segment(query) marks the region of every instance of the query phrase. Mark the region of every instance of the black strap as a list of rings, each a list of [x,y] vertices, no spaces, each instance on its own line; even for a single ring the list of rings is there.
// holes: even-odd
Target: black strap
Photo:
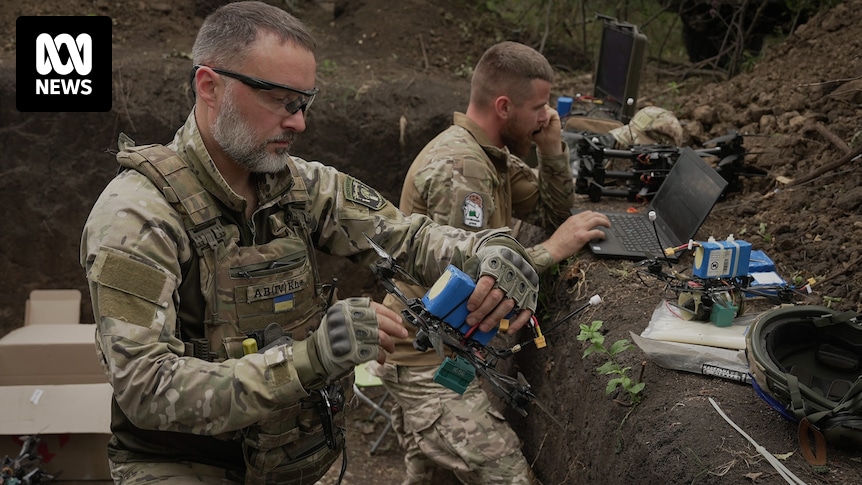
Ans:
[[[837,324],[850,323],[858,325],[862,325],[862,321],[858,320],[858,317],[862,316],[860,313],[853,311],[847,311],[841,313],[829,314],[818,317],[812,318],[812,322],[818,327],[823,327]]]

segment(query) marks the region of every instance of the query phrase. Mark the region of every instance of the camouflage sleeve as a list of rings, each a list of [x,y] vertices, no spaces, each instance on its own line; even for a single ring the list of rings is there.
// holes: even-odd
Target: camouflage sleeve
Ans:
[[[574,188],[573,177],[568,160],[569,155],[568,146],[564,143],[563,154],[553,157],[539,157],[538,170],[533,169],[515,157],[510,157],[509,166],[512,193],[513,215],[533,224],[550,230],[560,225],[570,214],[570,210],[574,203]]]
[[[297,379],[289,349],[269,354],[254,354],[214,364],[184,355],[184,344],[177,336],[177,290],[182,277],[181,264],[191,257],[189,241],[178,215],[149,180],[133,170],[127,170],[112,181],[95,204],[84,228],[81,247],[81,263],[86,271],[97,324],[97,350],[114,390],[114,397],[123,411],[136,426],[147,429],[214,435],[239,429],[258,421],[273,410],[307,395]]]
[[[415,174],[415,188],[426,202],[430,217],[439,224],[446,224],[473,231],[489,227],[490,214],[499,209],[493,196],[493,185],[498,184],[497,173],[484,158],[465,149],[462,156],[456,157],[452,156],[426,161],[424,167]],[[543,245],[539,244],[527,249],[537,271],[541,273],[556,263]],[[529,167],[523,165],[529,175],[535,178]],[[565,205],[568,214],[570,205]]]
[[[295,159],[297,167],[314,197],[309,206],[311,225],[316,247],[329,254],[344,256],[366,268],[379,257],[363,236],[368,235],[424,286],[430,286],[442,273],[449,263],[461,268],[468,257],[473,255],[483,242],[493,236],[508,233],[508,228],[497,230],[485,230],[474,233],[461,229],[436,223],[426,216],[418,214],[405,215],[372,188],[357,179],[322,164]]]
[[[527,249],[527,252],[532,260],[536,272],[541,274],[556,264],[556,263],[548,250],[541,244],[537,244]]]
[[[429,154],[429,158],[420,162],[425,165],[415,174],[414,188],[426,203],[428,214],[435,222],[474,231],[490,227],[488,222],[497,209],[493,194],[493,187],[499,184],[498,176],[484,154],[465,147],[460,153],[449,152],[441,155],[438,151]]]

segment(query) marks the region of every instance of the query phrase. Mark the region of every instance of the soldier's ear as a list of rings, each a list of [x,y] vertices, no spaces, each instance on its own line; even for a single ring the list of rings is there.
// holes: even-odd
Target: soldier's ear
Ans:
[[[205,66],[200,66],[196,71],[194,75],[194,83],[196,94],[199,100],[212,108],[215,104],[218,97],[224,94],[224,84],[219,76],[209,68]]]
[[[498,118],[505,120],[509,119],[514,109],[514,105],[511,99],[507,96],[498,96],[494,101],[494,106],[495,112]]]

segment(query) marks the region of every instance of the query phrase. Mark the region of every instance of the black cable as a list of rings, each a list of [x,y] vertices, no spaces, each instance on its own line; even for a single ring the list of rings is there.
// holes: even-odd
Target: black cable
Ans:
[[[337,485],[341,484],[346,472],[347,466],[346,438],[345,435],[342,451],[343,458],[341,468],[338,479]]]
[[[326,308],[328,309],[332,304],[333,299],[336,291],[337,279],[338,278],[333,277],[332,280],[330,291],[328,296]]]
[[[574,310],[553,324],[546,330],[541,333],[544,337],[552,331],[564,323],[594,304],[591,300],[578,308]],[[507,357],[521,350],[531,344],[535,344],[535,338],[522,342],[502,351],[498,351],[494,354],[500,357]]]
[[[591,306],[591,302],[587,302],[587,303],[566,315],[551,326],[546,330],[542,333],[545,335],[549,334],[553,330],[557,328],[564,323],[590,306]]]

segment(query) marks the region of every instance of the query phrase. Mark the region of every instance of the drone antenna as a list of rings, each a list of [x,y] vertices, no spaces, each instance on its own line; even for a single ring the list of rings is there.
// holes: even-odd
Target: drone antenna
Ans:
[[[653,227],[655,236],[658,244],[659,249],[663,255],[664,253],[665,255],[660,238],[657,231],[657,227],[656,222],[657,216],[656,211],[652,210],[648,212],[648,217]],[[666,257],[661,258],[666,260]]]
[[[544,331],[544,335],[538,329],[538,321],[531,322],[531,325],[535,324],[534,330],[539,334],[535,338],[515,345],[514,346],[499,353],[498,356],[505,357],[511,355],[520,351],[528,345],[533,344],[540,345],[537,342],[537,338],[545,339],[543,337],[561,325],[582,312],[591,306],[596,306],[602,303],[602,298],[597,294],[591,297],[588,302],[563,317]]]

